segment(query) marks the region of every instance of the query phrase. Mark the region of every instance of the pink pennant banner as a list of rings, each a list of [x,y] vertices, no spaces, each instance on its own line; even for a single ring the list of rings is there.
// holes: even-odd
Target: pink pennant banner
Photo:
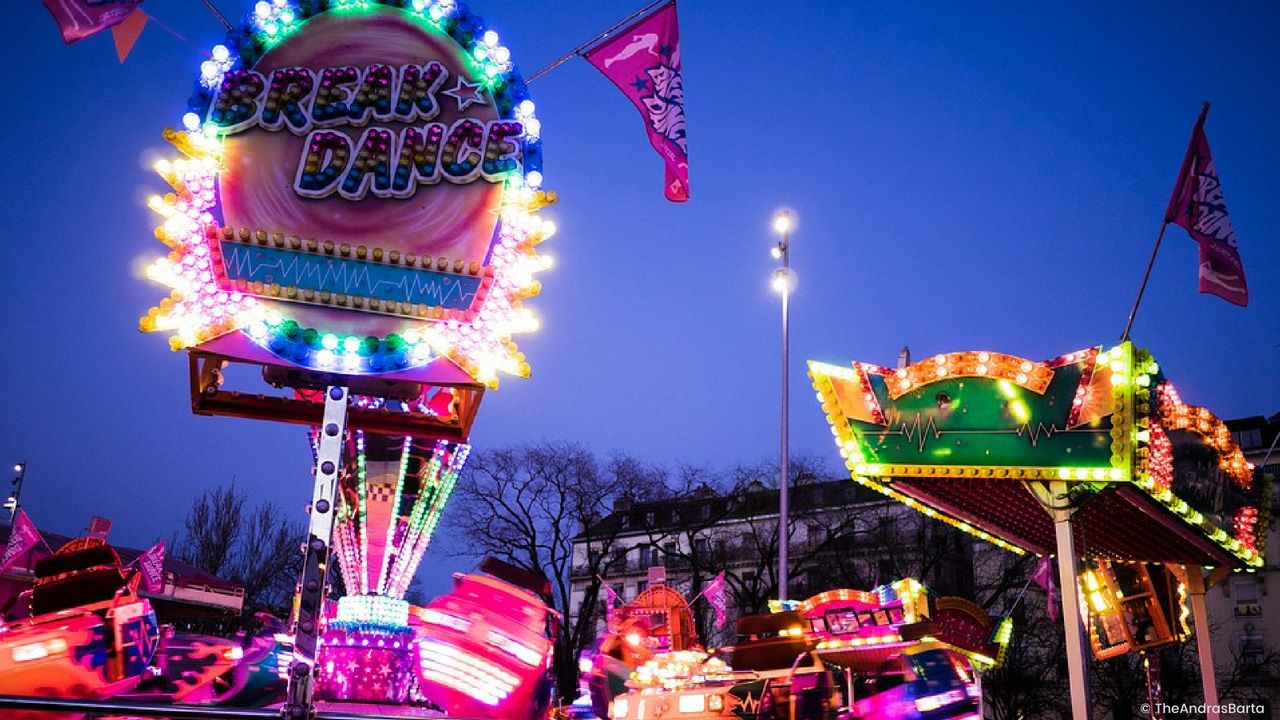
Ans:
[[[727,620],[726,603],[726,584],[725,575],[722,570],[704,589],[703,594],[713,609],[716,617],[716,627],[721,628]]]
[[[123,22],[133,14],[142,0],[44,0],[44,4],[59,26],[64,42],[68,44],[88,37]]]
[[[1037,566],[1032,576],[1032,580],[1046,591],[1047,613],[1051,621],[1056,621],[1059,615],[1059,611],[1053,565],[1050,557],[1044,557]]]
[[[584,53],[584,57],[618,87],[638,109],[644,120],[651,144],[663,159],[665,166],[665,197],[675,203],[689,200],[688,158],[679,36],[676,5],[673,0],[621,31],[613,38]]]
[[[164,585],[165,540],[160,540],[157,544],[138,557],[137,563],[142,576],[142,589],[150,593],[158,593],[163,591]]]
[[[606,623],[612,623],[618,598],[618,594],[609,583],[602,578],[599,578],[602,584],[601,587],[605,595],[604,600],[606,608]]]
[[[16,513],[9,537],[3,554],[0,558],[0,572],[6,572],[15,564],[22,555],[36,546],[41,540],[39,532],[27,515],[25,511],[19,508]]]
[[[1199,292],[1214,295],[1238,306],[1247,306],[1249,297],[1243,265],[1216,168],[1203,127],[1208,108],[1207,104],[1196,125],[1164,221],[1182,226],[1199,245]]]

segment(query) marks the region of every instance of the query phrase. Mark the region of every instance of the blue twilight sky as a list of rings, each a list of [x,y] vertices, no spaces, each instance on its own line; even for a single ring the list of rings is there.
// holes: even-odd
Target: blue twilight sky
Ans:
[[[778,438],[779,302],[768,290],[770,214],[782,205],[799,213],[792,257],[800,279],[792,313],[792,447],[836,457],[805,375],[803,360],[893,362],[904,343],[917,358],[944,350],[993,349],[1039,359],[1118,338],[1201,103],[1213,101],[1207,128],[1252,288],[1247,310],[1196,293],[1196,247],[1178,227],[1168,231],[1133,336],[1155,353],[1186,399],[1227,417],[1280,412],[1276,370],[1280,354],[1280,5],[1262,2],[1034,3],[822,3],[686,0],[680,8],[693,200],[682,206],[661,199],[662,168],[626,98],[583,60],[573,61],[531,85],[543,126],[547,183],[562,199],[549,213],[561,232],[542,248],[558,260],[533,303],[543,330],[520,341],[535,371],[532,380],[508,379],[484,401],[472,440],[478,450],[542,438],[572,440],[653,460],[721,466],[771,457]],[[168,350],[164,336],[139,334],[136,319],[164,293],[139,275],[144,261],[161,253],[144,198],[165,188],[148,166],[165,147],[160,131],[180,120],[199,64],[221,31],[198,0],[149,0],[143,7],[185,41],[151,23],[126,64],[117,64],[108,33],[65,48],[40,2],[6,2],[8,37],[0,47],[8,81],[0,114],[0,227],[5,255],[0,274],[0,460],[31,462],[23,503],[40,526],[74,533],[95,513],[115,518],[117,541],[142,545],[173,531],[198,491],[231,480],[300,514],[309,494],[309,455],[302,428],[190,414],[186,360]],[[472,8],[498,30],[526,74],[633,10],[642,0],[475,0]],[[460,561],[436,554],[427,565],[431,589]],[[228,16],[239,17],[252,2],[214,0]]]

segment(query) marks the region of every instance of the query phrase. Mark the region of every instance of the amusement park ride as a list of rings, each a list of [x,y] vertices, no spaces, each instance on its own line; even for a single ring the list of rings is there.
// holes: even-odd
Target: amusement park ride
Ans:
[[[800,602],[774,601],[771,614],[741,617],[737,623],[738,639],[733,647],[705,650],[690,632],[692,617],[680,594],[664,586],[651,587],[615,614],[593,652],[583,655],[582,664],[594,714],[613,720],[657,720],[674,712],[685,720],[710,720],[723,717],[741,720],[811,720],[868,718],[978,718],[979,674],[1000,664],[1013,627],[1010,619],[995,621],[969,600],[934,597],[916,580],[905,579],[868,591],[830,590]]]
[[[541,146],[534,104],[497,33],[454,0],[264,0],[204,61],[181,130],[165,130],[181,157],[155,164],[172,191],[149,202],[163,219],[155,234],[170,250],[146,274],[172,291],[140,321],[142,330],[169,333],[171,349],[188,351],[193,412],[310,425],[315,464],[309,526],[292,618],[281,633],[283,691],[257,694],[251,704],[276,703],[287,718],[364,703],[493,718],[537,717],[550,701],[545,676],[558,619],[545,603],[542,583],[494,560],[457,580],[453,591],[419,608],[403,599],[469,452],[468,438],[485,390],[496,388],[500,374],[528,376],[529,366],[511,338],[538,324],[523,302],[541,289],[534,276],[548,265],[534,250],[555,228],[536,213],[556,198],[541,187]],[[8,628],[0,640],[17,655],[0,661],[0,688],[13,694],[100,699],[147,687],[150,699],[184,703],[128,713],[180,717],[193,703],[236,704],[226,693],[159,692],[145,680],[177,644],[157,632],[154,615],[110,563],[67,569],[63,585],[111,580],[98,598],[37,588],[29,623]],[[92,678],[71,659],[95,652],[93,643],[107,643],[105,666]],[[336,560],[346,594],[335,602],[326,601]],[[26,637],[46,650],[28,659]],[[76,553],[59,553],[49,562],[74,563]],[[35,599],[57,596],[57,603],[36,608]],[[244,647],[224,655],[244,660]],[[68,678],[43,670],[55,664]]]
[[[523,301],[541,290],[535,275],[549,265],[534,250],[555,228],[536,214],[556,197],[543,189],[536,108],[497,33],[455,0],[266,0],[205,59],[181,129],[164,133],[182,156],[155,164],[172,191],[149,202],[163,220],[154,235],[170,249],[146,273],[172,291],[140,320],[142,330],[169,333],[171,349],[187,351],[193,412],[309,426],[316,467],[293,616],[229,639],[182,635],[161,627],[133,577],[101,540],[75,540],[38,565],[28,619],[0,626],[0,710],[84,716],[349,718],[368,707],[507,720],[545,716],[550,701],[548,669],[561,618],[548,605],[546,580],[493,560],[455,578],[454,590],[418,608],[403,599],[469,453],[468,439],[485,391],[497,388],[499,375],[528,376],[529,366],[511,338],[538,325]],[[1064,603],[1073,713],[1090,717],[1084,643],[1100,660],[1189,638],[1193,617],[1207,704],[1217,700],[1203,593],[1229,572],[1262,564],[1268,491],[1212,412],[1183,403],[1151,355],[1127,342],[1038,362],[992,352],[945,353],[906,367],[809,365],[815,388],[854,480],[1014,553],[1057,556]],[[701,649],[688,605],[674,589],[654,586],[618,613],[583,666],[595,715],[612,720],[978,718],[981,673],[1000,663],[1012,629],[961,598],[934,598],[914,579],[869,590],[832,590],[741,621],[733,648]],[[1198,443],[1215,472],[1183,472],[1174,439]],[[345,596],[327,600],[339,572]]]
[[[1217,698],[1204,593],[1234,570],[1254,570],[1263,563],[1271,478],[1257,477],[1222,421],[1206,409],[1185,404],[1151,354],[1126,341],[1110,348],[1087,348],[1042,363],[988,351],[940,354],[900,369],[863,363],[841,366],[810,362],[810,375],[852,479],[912,508],[1015,553],[1057,557],[1063,601],[1073,717],[1083,720],[1090,714],[1084,647],[1088,642],[1099,659],[1157,648],[1189,637],[1188,614],[1193,618],[1205,700],[1212,710]]]

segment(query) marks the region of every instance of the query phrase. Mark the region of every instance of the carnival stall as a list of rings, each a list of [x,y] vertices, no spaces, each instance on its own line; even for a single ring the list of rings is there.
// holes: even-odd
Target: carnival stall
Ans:
[[[1127,341],[1110,348],[1088,348],[1042,362],[986,351],[940,354],[897,369],[862,362],[843,367],[810,361],[810,376],[853,480],[1013,553],[1056,554],[1063,591],[1073,712],[1078,720],[1089,716],[1084,627],[1099,658],[1157,647],[1187,636],[1185,600],[1194,619],[1207,704],[1217,701],[1203,592],[1234,570],[1252,570],[1262,565],[1264,534],[1259,518],[1267,505],[1268,483],[1258,480],[1223,423],[1208,410],[1184,403],[1152,355]],[[1190,455],[1213,459],[1208,468],[1194,464]]]

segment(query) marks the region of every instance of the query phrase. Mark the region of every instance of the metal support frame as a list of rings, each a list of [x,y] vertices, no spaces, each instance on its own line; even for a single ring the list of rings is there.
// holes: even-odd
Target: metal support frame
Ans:
[[[1219,720],[1216,676],[1213,661],[1210,630],[1205,597],[1206,583],[1203,568],[1199,566],[1187,566],[1185,582],[1186,582],[1191,604],[1203,692],[1204,702],[1206,710],[1206,720]]]
[[[304,561],[298,590],[299,598],[294,627],[295,638],[294,659],[290,667],[286,700],[283,710],[284,717],[299,720],[314,717],[313,689],[317,651],[322,622],[328,570],[330,565],[330,549],[336,504],[337,481],[342,469],[341,459],[347,422],[349,394],[347,387],[330,386],[326,391],[315,473],[315,480],[309,516],[309,533],[304,549]]]
[[[315,426],[322,420],[321,405],[303,399],[237,391],[223,388],[225,370],[231,365],[260,369],[264,380],[273,387],[319,389],[336,385],[347,387],[351,394],[390,398],[408,401],[420,396],[425,388],[448,388],[456,397],[456,415],[444,419],[430,414],[398,412],[385,408],[349,408],[347,428],[389,435],[410,435],[417,438],[466,442],[485,391],[485,386],[477,383],[395,381],[378,376],[352,376],[315,372],[256,362],[199,350],[189,352],[189,381],[192,411],[197,415],[226,416]]]
[[[1071,518],[1077,508],[1071,501],[1069,484],[1062,481],[1053,481],[1046,484],[1027,483],[1028,488],[1050,514],[1054,523],[1059,582],[1063,612],[1065,640],[1073,720],[1090,720],[1091,705],[1084,619],[1080,607],[1077,571],[1078,563],[1073,540]]]

